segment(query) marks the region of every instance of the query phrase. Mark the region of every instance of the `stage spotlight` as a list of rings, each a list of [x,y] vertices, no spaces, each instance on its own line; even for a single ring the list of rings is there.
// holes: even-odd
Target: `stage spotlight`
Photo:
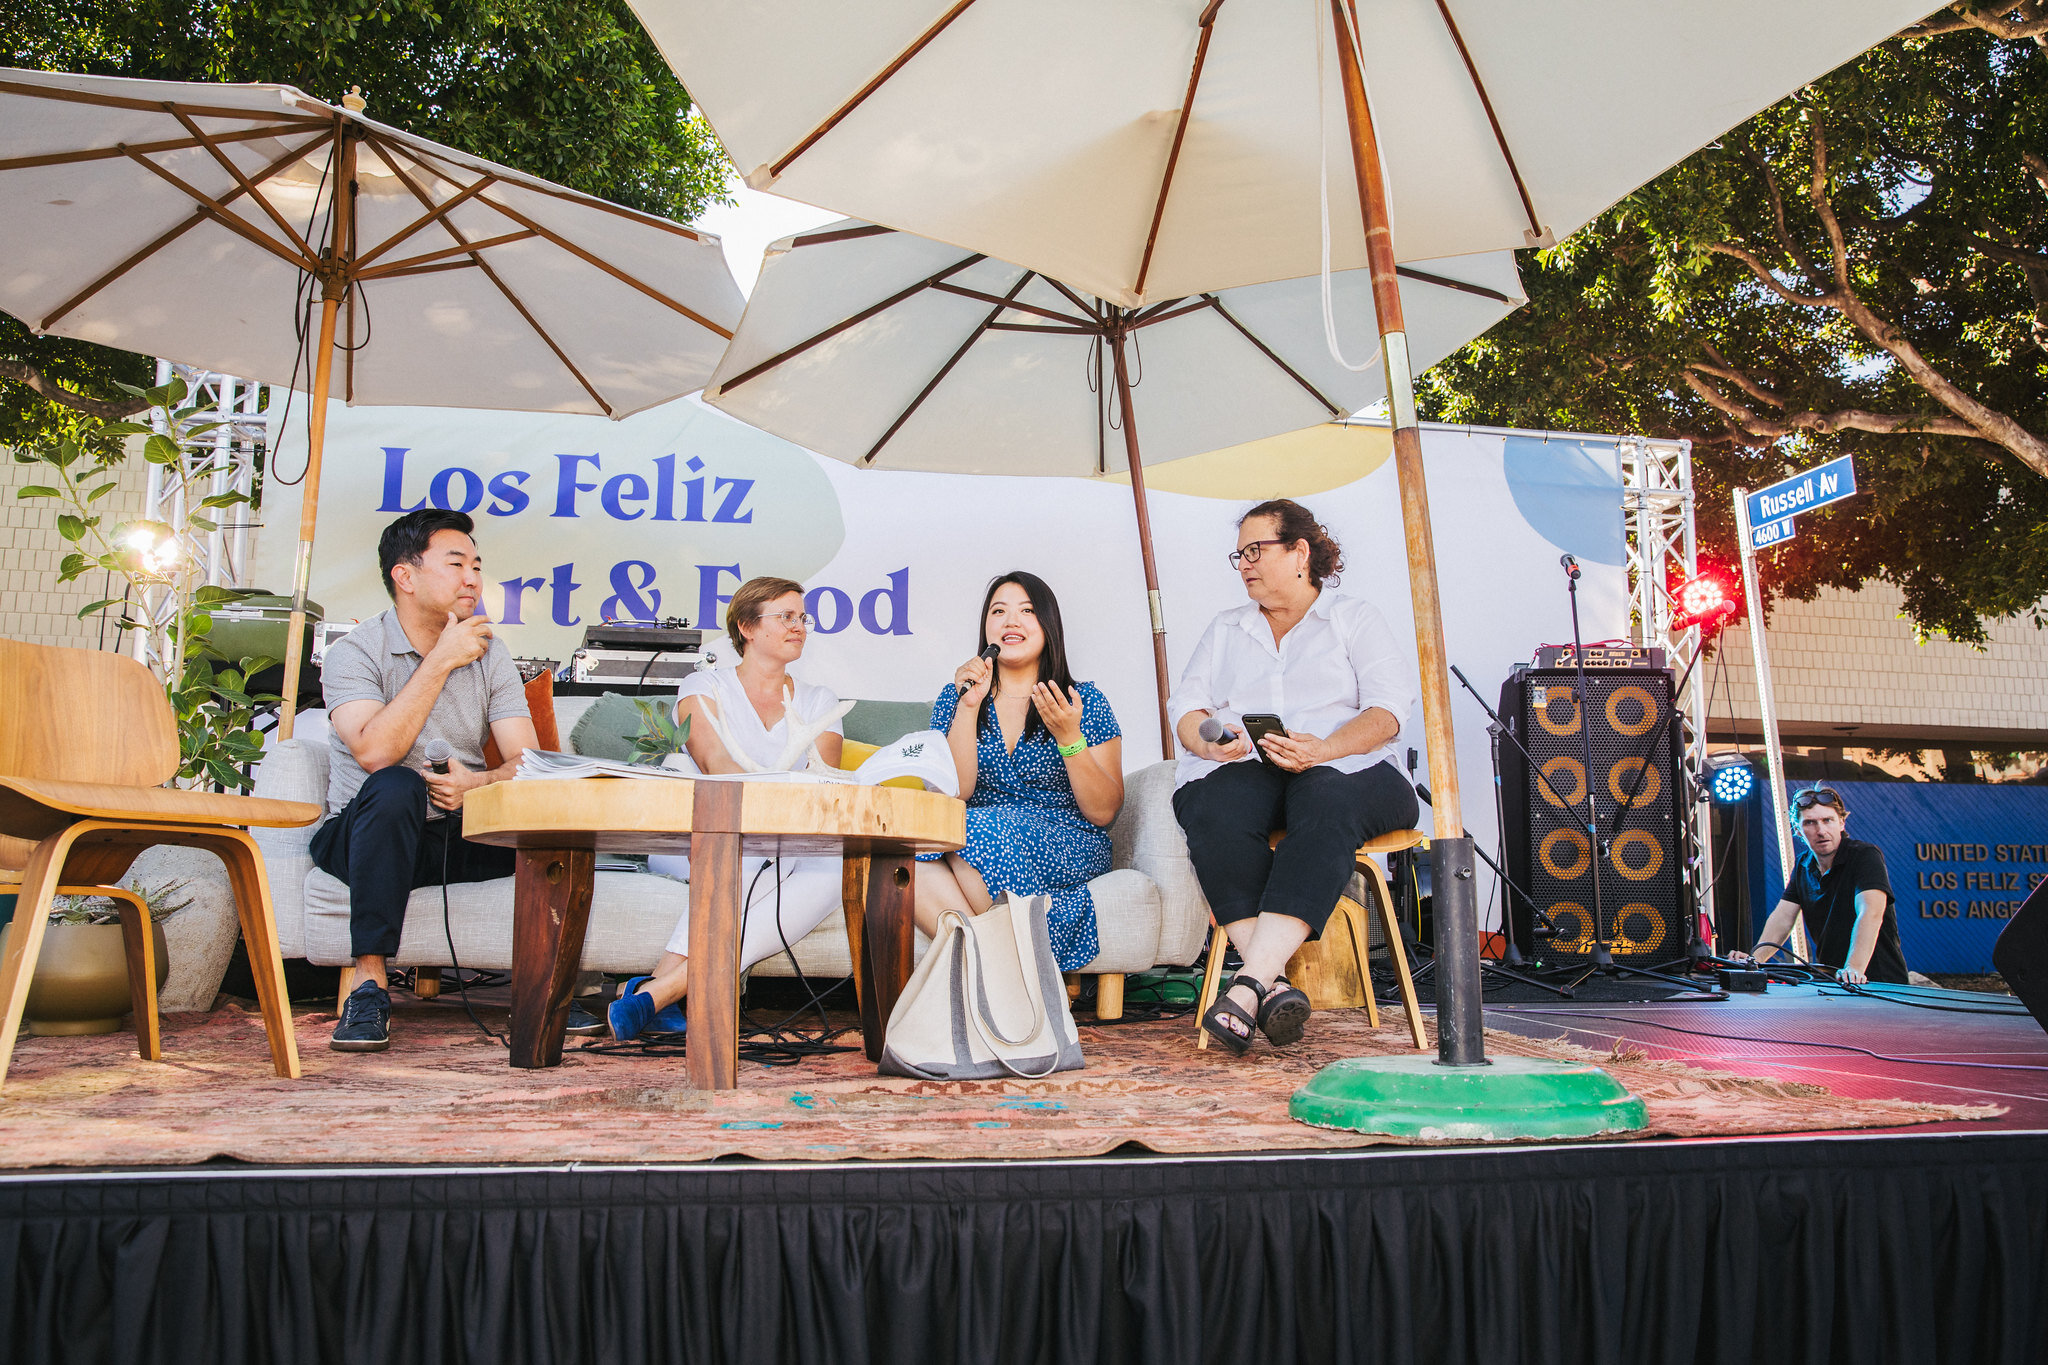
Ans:
[[[1747,756],[1737,752],[1725,752],[1711,757],[1707,764],[1708,787],[1715,801],[1722,804],[1737,804],[1749,798],[1755,787],[1755,773]]]
[[[1683,631],[1697,625],[1710,632],[1734,613],[1737,607],[1737,598],[1730,584],[1722,574],[1711,570],[1704,570],[1678,585],[1672,594],[1677,610],[1670,625],[1674,631]]]

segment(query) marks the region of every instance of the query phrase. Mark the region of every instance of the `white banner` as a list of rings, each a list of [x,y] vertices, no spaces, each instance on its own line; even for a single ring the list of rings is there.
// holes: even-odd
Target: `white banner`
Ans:
[[[870,472],[822,458],[690,400],[612,424],[596,418],[442,409],[332,407],[311,591],[330,621],[369,617],[387,605],[375,558],[379,531],[401,512],[431,504],[472,514],[486,571],[485,607],[516,656],[567,660],[588,625],[608,618],[716,620],[734,589],[748,577],[772,573],[805,582],[818,626],[798,672],[848,697],[929,701],[976,645],[978,608],[991,576],[1018,568],[1038,573],[1059,593],[1074,673],[1103,687],[1122,723],[1127,767],[1156,762],[1160,751],[1146,605],[1129,486],[1111,481]],[[1424,444],[1449,658],[1492,700],[1508,670],[1542,643],[1572,639],[1561,552],[1581,560],[1580,621],[1587,642],[1628,634],[1618,461],[1612,441],[1427,427]],[[1153,491],[1150,506],[1175,676],[1214,613],[1245,600],[1225,557],[1248,501]],[[1340,541],[1347,561],[1341,590],[1373,600],[1405,641],[1414,638],[1396,476],[1389,460],[1344,486],[1301,497]],[[1465,821],[1482,849],[1494,849],[1496,827],[1486,716],[1467,693],[1453,690]],[[288,592],[300,490],[268,482],[251,582]],[[1405,719],[1404,745],[1422,750],[1420,710]],[[288,474],[303,468],[303,436],[278,462]]]

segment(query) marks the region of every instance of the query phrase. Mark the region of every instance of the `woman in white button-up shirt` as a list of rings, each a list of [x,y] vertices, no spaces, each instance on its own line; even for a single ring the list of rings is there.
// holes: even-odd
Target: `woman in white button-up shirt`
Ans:
[[[1419,812],[1416,794],[1395,759],[1395,744],[1416,697],[1415,666],[1372,604],[1333,591],[1343,565],[1340,548],[1303,505],[1277,499],[1256,506],[1242,520],[1232,558],[1251,601],[1217,616],[1196,648],[1169,705],[1182,754],[1174,803],[1204,895],[1245,964],[1202,1021],[1203,1029],[1237,1055],[1248,1050],[1256,1027],[1278,1046],[1297,1041],[1311,1012],[1305,995],[1285,980],[1284,967],[1303,942],[1319,936],[1353,870],[1355,850],[1368,837],[1413,826]],[[1267,736],[1260,756],[1248,744],[1241,717],[1265,713],[1279,716],[1287,733]],[[1213,716],[1226,728],[1222,741],[1204,740],[1200,727]],[[1284,827],[1288,838],[1269,850],[1269,834]]]

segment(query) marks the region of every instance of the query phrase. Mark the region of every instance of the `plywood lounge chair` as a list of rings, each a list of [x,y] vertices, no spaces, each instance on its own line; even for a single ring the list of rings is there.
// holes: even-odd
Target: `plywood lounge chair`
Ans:
[[[0,641],[0,862],[19,865],[18,901],[6,953],[0,960],[0,1082],[4,1082],[46,927],[51,900],[61,887],[111,887],[145,849],[161,843],[203,848],[219,856],[228,869],[277,1075],[296,1078],[299,1068],[264,862],[244,826],[301,827],[320,819],[321,808],[311,804],[167,788],[180,763],[176,723],[163,688],[143,665],[120,654]],[[153,999],[150,1021],[136,1020],[144,1056],[153,1051]],[[138,935],[130,933],[131,981],[147,963],[136,958]],[[149,938],[144,924],[139,939],[145,955]]]

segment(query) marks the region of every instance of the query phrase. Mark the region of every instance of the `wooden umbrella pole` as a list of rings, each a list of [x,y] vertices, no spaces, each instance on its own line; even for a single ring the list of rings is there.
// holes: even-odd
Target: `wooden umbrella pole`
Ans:
[[[1441,840],[1464,836],[1451,714],[1451,695],[1426,484],[1382,166],[1364,84],[1342,0],[1330,0],[1376,315],[1381,335],[1401,500],[1418,656],[1435,836]]]
[[[1125,335],[1120,327],[1111,331],[1115,381],[1122,419],[1152,631],[1162,758],[1174,758],[1174,744],[1168,717],[1169,680],[1162,601],[1158,583],[1148,505],[1130,386],[1126,365]]]
[[[333,188],[329,256],[322,274],[322,310],[314,367],[314,385],[308,417],[309,458],[302,479],[303,492],[299,536],[295,560],[292,604],[285,651],[283,689],[277,734],[281,740],[293,738],[304,647],[311,560],[316,527],[327,409],[331,385],[334,340],[340,306],[347,289],[346,268],[352,246],[353,188],[355,166],[354,139],[344,128],[336,136],[340,146],[339,169]]]

